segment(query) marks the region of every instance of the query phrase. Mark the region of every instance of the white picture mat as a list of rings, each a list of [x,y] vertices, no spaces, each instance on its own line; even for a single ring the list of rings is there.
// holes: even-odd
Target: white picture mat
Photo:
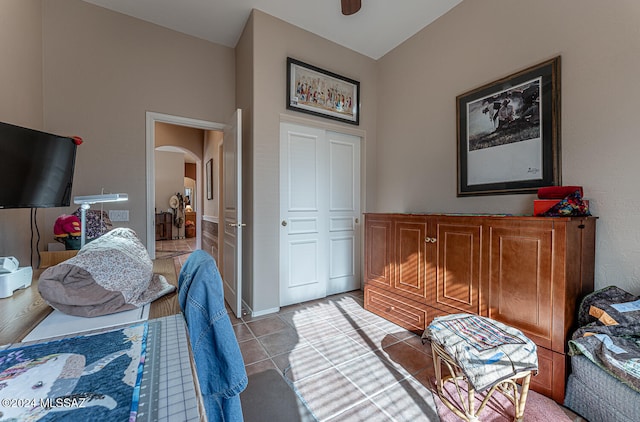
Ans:
[[[542,142],[540,138],[468,152],[467,159],[467,182],[469,186],[473,185],[495,183],[511,181],[537,180],[542,179]]]
[[[113,314],[90,318],[69,315],[55,309],[22,340],[22,342],[34,341],[49,338],[99,329],[128,324],[147,320],[149,316],[149,304],[142,307]]]

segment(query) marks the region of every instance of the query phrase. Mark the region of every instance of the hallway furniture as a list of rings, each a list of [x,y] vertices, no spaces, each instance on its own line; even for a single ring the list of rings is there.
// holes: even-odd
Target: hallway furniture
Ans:
[[[173,214],[168,212],[163,212],[159,213],[155,213],[155,217],[156,233],[155,240],[168,240],[172,238],[172,226]]]
[[[196,213],[192,211],[190,212],[185,212],[185,236],[187,238],[191,238],[196,236],[196,226],[197,228]],[[193,222],[192,226],[186,224],[189,221]]]

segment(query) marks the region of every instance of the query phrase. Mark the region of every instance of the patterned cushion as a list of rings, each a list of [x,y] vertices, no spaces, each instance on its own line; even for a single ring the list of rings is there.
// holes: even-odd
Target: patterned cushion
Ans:
[[[108,215],[107,211],[101,210],[103,211],[98,210],[88,209],[86,212],[86,223],[85,234],[87,239],[95,239],[113,229],[113,225]],[[81,208],[79,208],[71,214],[81,220]]]
[[[575,192],[567,196],[544,213],[543,215],[548,217],[569,216],[587,216],[591,215],[587,203],[582,198],[579,190],[576,190]]]

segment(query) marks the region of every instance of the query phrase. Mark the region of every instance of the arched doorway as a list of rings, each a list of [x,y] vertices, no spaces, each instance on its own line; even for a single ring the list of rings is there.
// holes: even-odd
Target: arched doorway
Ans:
[[[156,146],[157,124],[165,124],[187,128],[219,131],[224,129],[224,124],[193,119],[151,112],[147,112],[146,121],[147,128],[146,133],[146,137],[147,195],[147,249],[152,259],[155,259],[155,232],[156,188],[155,183],[156,177],[156,171],[155,154]],[[194,147],[186,148],[182,147],[195,156],[196,172],[196,188],[197,192],[195,201],[196,218],[198,222],[202,220],[203,201],[204,184],[202,178],[203,171],[202,158],[197,154],[202,152],[202,147],[198,150]],[[201,233],[197,224],[196,237],[196,247],[201,248]],[[175,143],[170,141],[168,144]]]

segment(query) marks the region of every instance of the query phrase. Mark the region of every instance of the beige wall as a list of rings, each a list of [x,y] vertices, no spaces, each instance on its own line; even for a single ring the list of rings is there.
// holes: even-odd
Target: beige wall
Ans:
[[[253,106],[251,122],[252,138],[249,152],[252,158],[250,179],[251,220],[247,231],[251,237],[252,271],[252,307],[254,312],[258,313],[279,307],[279,238],[280,234],[279,171],[279,126],[282,114],[305,118],[323,125],[328,119],[315,118],[308,115],[286,110],[286,58],[289,56],[361,82],[361,94],[360,125],[357,129],[366,134],[363,144],[364,161],[369,160],[376,141],[377,85],[377,75],[375,61],[259,11],[254,11],[251,22],[253,34],[252,44],[253,76]],[[346,123],[343,128],[348,131],[354,128]],[[365,173],[364,180],[368,181],[370,175]]]
[[[77,0],[43,1],[44,75],[44,126],[51,131],[79,135],[86,141],[78,150],[73,195],[96,194],[102,189],[129,193],[130,225],[146,245],[146,220],[154,216],[147,216],[145,129],[147,111],[223,123],[232,114],[235,104],[235,57],[232,49],[191,37]],[[65,209],[55,209],[53,219]]]
[[[162,171],[156,171],[155,178],[155,208],[156,212],[173,212],[169,204],[170,198],[178,192],[184,194],[184,153],[176,152],[160,151],[156,150],[154,154],[156,170],[161,167]],[[172,224],[171,238],[184,236],[184,226],[179,228]]]
[[[483,0],[463,2],[437,21],[379,60],[379,112],[376,199],[368,211],[481,212],[531,214],[534,195],[518,195],[456,198],[456,116],[455,99],[457,95],[557,55],[562,57],[561,118],[562,140],[562,180],[565,185],[583,185],[594,214],[598,216],[596,259],[596,288],[614,284],[640,294],[640,221],[638,189],[640,145],[637,134],[637,102],[640,92],[637,76],[640,71],[640,2],[633,0],[603,2],[598,0],[568,1]]]
[[[242,109],[242,142],[244,151],[253,151],[253,130],[254,90],[254,13],[252,13],[244,28],[236,48],[236,94],[237,108]],[[253,228],[243,230],[243,279],[242,294],[243,306],[246,310],[253,307],[254,288],[253,273]],[[243,182],[243,221],[252,223],[254,214],[253,209],[253,154],[244,153],[243,160],[244,177]]]
[[[198,159],[202,159],[204,137],[205,131],[201,129],[192,128],[160,122],[155,122],[155,147],[166,146],[174,146],[186,149],[194,157]],[[162,170],[156,167],[156,171]]]
[[[42,68],[42,9],[41,0],[2,0],[0,6],[0,59],[0,121],[41,130],[43,125]],[[22,266],[30,266],[30,211],[23,209],[12,209],[10,210],[0,210],[0,256],[16,256]],[[44,225],[44,210],[39,210],[37,221],[41,230],[49,230]]]
[[[167,212],[170,208],[169,201],[172,196],[179,192],[184,195],[184,153],[163,151],[155,150],[155,160],[156,168],[162,168],[162,171],[156,171],[155,178],[155,208],[157,212]]]
[[[220,183],[219,170],[220,166],[218,152],[219,147],[223,139],[223,132],[217,131],[205,131],[205,137],[202,167],[202,190],[201,197],[203,205],[203,216],[211,221],[217,222],[219,217]],[[206,163],[211,159],[212,161],[212,179],[213,177],[212,191],[213,199],[207,199],[206,184]]]
[[[0,49],[9,58],[0,68],[0,81],[3,94],[0,98],[0,120],[61,134],[81,136],[85,142],[79,147],[72,195],[95,194],[102,190],[128,193],[130,200],[113,207],[130,210],[130,224],[145,244],[147,219],[146,204],[145,128],[147,111],[216,122],[226,122],[235,108],[235,55],[232,49],[181,34],[143,21],[112,12],[78,0],[7,0],[0,3],[4,23],[0,28]],[[0,210],[0,255],[15,255],[25,264],[29,259],[29,210]],[[59,214],[72,212],[76,207],[40,210],[38,216],[42,251],[52,239],[53,223]],[[202,145],[197,149],[186,143],[185,147],[201,157]],[[105,209],[114,209],[111,205],[105,204]]]
[[[205,130],[189,127],[161,122],[156,122],[154,130],[155,136],[154,142],[155,148],[166,146],[178,147],[183,153],[181,157],[184,165],[184,154],[188,155],[197,162],[192,164],[194,175],[196,174],[198,164],[204,167],[203,155],[205,140]],[[167,193],[166,188],[159,186],[158,181],[167,177],[163,163],[158,162],[156,154],[156,161],[154,164],[154,169],[156,182],[155,201],[155,208],[166,210],[167,199],[163,197]],[[200,178],[201,192],[197,191],[195,196],[192,200],[192,205],[196,211],[198,206],[202,207],[203,200],[207,200],[204,194],[204,179]],[[184,187],[187,187],[187,180],[191,180],[190,185],[193,184],[192,189],[196,189],[196,181],[185,178]],[[171,194],[175,194],[176,190]]]

